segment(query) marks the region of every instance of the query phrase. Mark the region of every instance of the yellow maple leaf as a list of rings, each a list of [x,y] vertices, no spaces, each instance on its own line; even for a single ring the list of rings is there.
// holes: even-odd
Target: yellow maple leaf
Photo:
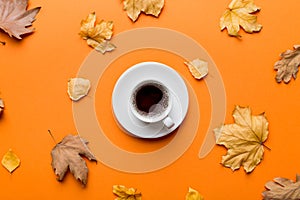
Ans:
[[[105,52],[114,50],[117,47],[108,41],[111,39],[113,33],[112,28],[113,30],[113,22],[111,21],[106,21],[102,20],[98,23],[96,23],[96,15],[94,11],[93,13],[89,14],[86,19],[81,21],[81,26],[79,35],[84,39],[86,40],[88,45],[94,48],[102,53],[106,53]]]
[[[10,149],[9,150],[3,157],[2,160],[2,165],[11,173],[18,167],[19,167],[20,164],[20,160],[16,154]]]
[[[137,189],[133,188],[128,188],[122,185],[114,185],[113,188],[113,193],[118,197],[114,200],[141,200],[141,193],[139,193],[138,194]]]
[[[204,200],[203,196],[202,195],[201,196],[199,192],[191,188],[189,188],[189,190],[186,196],[186,200]]]
[[[240,25],[247,33],[259,32],[261,30],[262,26],[262,25],[257,23],[257,16],[250,14],[260,10],[260,8],[255,5],[253,1],[254,0],[232,0],[232,1],[229,5],[227,10],[224,13],[220,20],[220,27],[222,31],[223,30],[227,27],[228,34],[231,36],[240,36],[238,33],[240,29]]]
[[[131,20],[135,22],[138,18],[141,12],[143,12],[146,14],[150,14],[155,16],[158,17],[164,5],[164,0],[124,0],[123,2],[124,8],[127,12],[127,14],[130,18]]]
[[[264,113],[257,116],[253,116],[249,107],[244,108],[237,106],[233,112],[234,124],[224,125],[218,128],[214,129],[214,131],[216,138],[216,143],[220,145],[224,145],[228,150],[226,155],[222,157],[222,164],[227,167],[229,167],[233,170],[239,169],[241,165],[242,165],[247,173],[253,171],[256,166],[260,163],[263,157],[264,149],[264,143],[268,136],[268,122],[266,118]]]

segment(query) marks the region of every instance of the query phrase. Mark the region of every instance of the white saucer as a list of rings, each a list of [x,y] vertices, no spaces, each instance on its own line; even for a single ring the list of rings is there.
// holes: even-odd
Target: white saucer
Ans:
[[[165,136],[173,131],[181,124],[187,113],[189,100],[187,88],[183,79],[175,70],[161,63],[155,62],[142,62],[131,67],[121,75],[115,85],[112,96],[112,103],[114,115],[119,124],[125,131],[131,135],[142,138],[157,138]],[[141,121],[134,116],[129,108],[130,91],[139,83],[144,80],[148,80],[149,79],[156,80],[162,82],[171,92],[171,96],[173,101],[173,105],[169,115],[173,120],[175,124],[171,129],[165,128],[162,122],[148,124]]]

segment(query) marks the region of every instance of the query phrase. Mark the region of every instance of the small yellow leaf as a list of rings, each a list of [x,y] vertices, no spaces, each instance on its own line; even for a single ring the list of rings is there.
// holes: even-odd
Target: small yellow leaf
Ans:
[[[188,67],[191,73],[191,74],[195,77],[193,78],[200,79],[207,75],[208,73],[208,63],[205,61],[203,61],[198,58],[194,60],[189,62],[184,62]]]
[[[264,149],[264,143],[268,136],[268,122],[266,118],[264,113],[257,116],[253,116],[249,107],[244,108],[237,105],[233,112],[234,124],[222,125],[221,127],[214,129],[216,139],[216,143],[220,145],[224,145],[228,150],[226,155],[222,157],[222,164],[227,167],[229,167],[233,170],[239,169],[241,165],[242,165],[247,173],[253,171],[256,166],[260,163],[263,157]]]
[[[2,160],[2,165],[11,173],[18,167],[19,167],[20,164],[20,160],[16,154],[10,149],[9,150],[3,157]]]
[[[126,188],[125,186],[121,185],[114,185],[113,188],[113,193],[118,197],[114,200],[140,200],[142,199],[141,195],[142,194],[137,192],[137,189],[133,188]]]
[[[204,200],[203,196],[199,194],[199,192],[191,188],[189,188],[189,190],[186,196],[186,200]]]
[[[158,17],[164,5],[164,0],[124,0],[123,4],[124,6],[124,10],[128,11],[127,12],[128,17],[129,16],[131,20],[135,22],[138,18],[141,12],[145,12],[144,13],[153,15],[157,17]]]
[[[250,14],[260,10],[260,8],[255,5],[253,1],[254,0],[232,0],[232,1],[229,5],[227,10],[224,13],[220,20],[220,26],[221,30],[227,28],[228,34],[231,36],[240,36],[238,33],[240,29],[240,25],[247,33],[259,32],[261,30],[262,26],[263,25],[257,23],[257,16]]]
[[[87,44],[98,51],[99,51],[104,54],[107,51],[111,51],[116,48],[115,45],[111,44],[108,48],[107,42],[111,39],[113,33],[112,28],[113,30],[113,22],[111,21],[105,21],[103,20],[96,24],[96,16],[95,12],[90,14],[89,14],[87,18],[86,19],[81,21],[81,27],[79,35],[85,40],[87,40]]]
[[[90,81],[88,79],[80,78],[70,78],[68,82],[68,91],[69,96],[73,101],[77,101],[79,100],[88,94],[90,87]]]

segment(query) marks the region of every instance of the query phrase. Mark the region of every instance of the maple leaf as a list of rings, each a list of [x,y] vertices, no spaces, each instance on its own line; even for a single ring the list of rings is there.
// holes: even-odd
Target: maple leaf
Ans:
[[[262,193],[262,195],[264,198],[264,200],[299,200],[300,198],[300,177],[298,174],[295,182],[289,179],[283,178],[275,178],[274,181],[270,181],[265,184],[265,186],[267,190]]]
[[[288,50],[282,53],[281,52],[280,58],[281,56],[280,60],[275,63],[274,68],[277,72],[276,76],[276,80],[279,84],[282,80],[284,83],[288,83],[291,80],[292,76],[295,80],[296,79],[299,65],[300,65],[300,45],[294,45],[294,50]]]
[[[204,200],[203,196],[200,195],[199,192],[191,188],[189,188],[189,190],[186,196],[186,200]]]
[[[79,136],[67,135],[63,140],[56,145],[51,151],[52,161],[51,165],[55,172],[58,177],[58,181],[62,181],[64,177],[68,170],[73,174],[76,179],[80,181],[84,185],[86,185],[87,181],[88,169],[84,160],[81,156],[85,156],[87,158],[92,161],[97,161],[95,157],[87,147],[88,142]]]
[[[263,26],[259,24],[257,22],[257,16],[250,14],[260,10],[260,8],[255,5],[253,1],[254,0],[232,0],[232,1],[229,5],[227,10],[224,13],[220,20],[220,27],[222,31],[223,30],[227,27],[228,34],[231,36],[240,36],[238,33],[240,29],[240,25],[247,33],[259,32]]]
[[[105,52],[114,50],[117,47],[108,41],[111,39],[113,33],[112,28],[113,30],[113,22],[111,21],[107,21],[102,20],[98,23],[96,23],[96,15],[94,11],[93,13],[89,14],[86,19],[81,21],[81,26],[79,35],[85,40],[87,41],[87,44],[96,50],[104,54]]]
[[[208,74],[208,63],[205,61],[200,60],[198,57],[197,59],[193,60],[194,61],[184,62],[188,67],[190,71],[194,78],[198,79],[202,79],[204,77]]]
[[[18,39],[22,39],[21,35],[30,33],[34,31],[34,29],[32,28],[27,28],[32,25],[32,23],[35,19],[35,17],[39,11],[40,11],[41,7],[37,7],[30,10],[26,10],[28,5],[28,0],[0,0],[0,28],[9,34],[10,37],[14,36]]]
[[[113,188],[113,193],[118,197],[114,200],[141,200],[141,193],[139,193],[138,194],[137,189],[133,188],[128,188],[122,185],[114,185]]]
[[[233,170],[239,169],[242,164],[244,169],[247,173],[253,171],[256,166],[260,163],[263,157],[264,149],[264,143],[268,136],[268,122],[266,118],[264,113],[257,116],[251,115],[251,109],[247,107],[244,108],[237,106],[233,112],[234,124],[224,125],[218,128],[214,129],[214,131],[216,138],[216,143],[220,145],[224,145],[228,150],[226,155],[222,157],[222,164],[227,167],[229,167]]]
[[[124,0],[123,2],[124,8],[127,12],[127,14],[132,21],[135,22],[138,18],[141,12],[143,12],[146,14],[150,14],[154,16],[158,17],[164,5],[164,0]]]

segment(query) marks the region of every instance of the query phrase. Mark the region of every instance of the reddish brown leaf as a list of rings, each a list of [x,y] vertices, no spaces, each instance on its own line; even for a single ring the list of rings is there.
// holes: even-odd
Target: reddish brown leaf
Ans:
[[[87,181],[88,169],[84,160],[81,156],[85,156],[87,158],[92,161],[96,161],[96,158],[91,152],[87,146],[88,142],[78,136],[68,135],[53,148],[51,153],[52,159],[52,168],[54,169],[55,173],[58,177],[58,181],[62,181],[65,175],[69,170],[74,176],[77,180],[81,181],[82,185],[86,185]]]
[[[35,30],[32,28],[27,28],[32,25],[32,23],[35,19],[35,17],[40,10],[41,7],[37,7],[30,10],[26,10],[28,5],[28,0],[0,0],[0,28],[6,32],[12,37],[13,36],[19,39],[22,39],[21,35],[33,32]]]

